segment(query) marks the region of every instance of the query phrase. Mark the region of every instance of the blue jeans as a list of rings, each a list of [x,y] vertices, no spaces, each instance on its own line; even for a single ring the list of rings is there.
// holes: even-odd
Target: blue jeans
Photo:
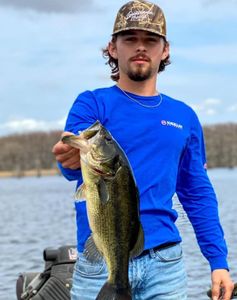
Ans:
[[[162,249],[157,251],[150,250],[148,254],[131,260],[129,264],[129,278],[133,300],[187,300],[187,285],[186,274],[182,254],[182,249],[180,244]],[[95,300],[101,288],[107,279],[107,270],[105,262],[102,262],[98,264],[92,264],[86,260],[82,253],[79,253],[77,263],[76,261],[73,277],[73,285],[71,291],[71,300]]]

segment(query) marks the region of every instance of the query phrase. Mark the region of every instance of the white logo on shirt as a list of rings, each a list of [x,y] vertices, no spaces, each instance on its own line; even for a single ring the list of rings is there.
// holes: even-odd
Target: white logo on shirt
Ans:
[[[170,121],[165,120],[161,120],[161,124],[164,126],[169,126],[174,127],[178,129],[183,129],[183,125]]]

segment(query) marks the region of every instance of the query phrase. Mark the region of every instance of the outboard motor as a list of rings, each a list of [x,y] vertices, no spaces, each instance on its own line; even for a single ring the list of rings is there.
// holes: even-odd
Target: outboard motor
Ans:
[[[70,300],[70,291],[72,284],[72,277],[74,265],[76,261],[77,254],[76,245],[67,245],[69,246],[64,246],[57,249],[47,248],[43,251],[43,256],[45,263],[45,270],[41,273],[24,273],[20,274],[17,280],[16,286],[17,300],[52,300],[56,299],[61,300]]]

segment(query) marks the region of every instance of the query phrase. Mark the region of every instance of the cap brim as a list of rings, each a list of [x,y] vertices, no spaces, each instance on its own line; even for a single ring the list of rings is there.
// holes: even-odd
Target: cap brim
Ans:
[[[135,27],[129,27],[114,31],[112,34],[112,36],[125,31],[136,30],[145,31],[153,33],[163,37],[166,38],[166,35],[162,34],[161,33],[156,31],[157,30],[146,28],[142,28],[134,26]]]

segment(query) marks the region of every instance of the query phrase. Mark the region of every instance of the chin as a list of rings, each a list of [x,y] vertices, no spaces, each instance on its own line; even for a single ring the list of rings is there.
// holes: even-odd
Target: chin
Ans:
[[[144,81],[150,78],[151,76],[151,72],[128,72],[128,74],[127,74],[130,79],[134,81]]]

